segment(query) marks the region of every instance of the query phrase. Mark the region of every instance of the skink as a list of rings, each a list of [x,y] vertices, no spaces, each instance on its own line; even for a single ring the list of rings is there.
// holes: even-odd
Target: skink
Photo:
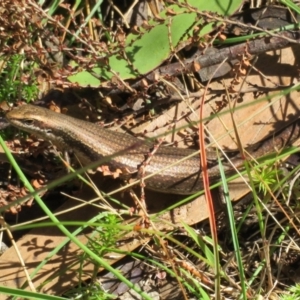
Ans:
[[[12,110],[6,114],[7,121],[12,125],[27,132],[31,133],[38,137],[51,141],[62,150],[73,150],[83,163],[93,162],[102,159],[107,156],[114,156],[107,164],[112,171],[118,169],[125,173],[137,173],[138,168],[145,159],[145,155],[149,153],[153,145],[147,141],[139,139],[129,134],[117,132],[103,128],[95,124],[81,120],[40,107],[31,105],[23,105]],[[158,173],[146,180],[146,188],[166,193],[183,194],[191,194],[200,190],[203,186],[199,155],[194,155],[196,150],[160,146],[152,157],[149,165],[146,165],[145,172],[145,176],[155,173]],[[277,135],[248,148],[247,151],[254,159],[272,152],[282,149],[285,145],[289,145],[295,141],[300,137],[300,121],[296,121],[281,131]],[[208,170],[210,178],[214,181],[220,178],[219,170],[216,159],[208,162]],[[232,161],[235,167],[241,167],[243,164],[241,158],[235,157]],[[230,173],[234,171],[232,166],[225,163],[225,169],[226,173]],[[178,160],[182,160],[179,164],[175,164]]]

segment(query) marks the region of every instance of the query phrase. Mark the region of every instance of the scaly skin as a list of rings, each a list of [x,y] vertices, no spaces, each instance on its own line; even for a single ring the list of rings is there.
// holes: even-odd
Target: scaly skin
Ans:
[[[109,165],[112,171],[119,168],[124,173],[136,173],[141,163],[145,161],[145,155],[151,151],[152,144],[146,141],[137,138],[125,133],[116,132],[108,129],[103,128],[95,124],[51,111],[41,107],[30,105],[23,105],[12,110],[6,114],[7,121],[12,125],[43,139],[52,141],[56,145],[63,150],[73,150],[83,163],[88,163],[103,159],[108,156],[112,157],[109,161],[105,161],[104,165]],[[199,154],[194,150],[171,147],[166,147],[160,146],[150,160],[150,164],[146,166],[145,171],[146,176],[153,173],[157,173],[146,180],[146,188],[166,193],[183,194],[191,194],[203,189],[202,176],[202,172],[200,166]],[[257,158],[280,149],[292,143],[300,137],[300,123],[297,121],[285,128],[277,135],[246,149],[251,157]],[[219,171],[216,159],[212,159],[208,164],[208,170],[211,181],[217,181],[220,177]],[[238,168],[242,166],[244,162],[237,156],[232,161],[234,166]],[[231,173],[235,171],[231,165],[225,164],[225,173]]]

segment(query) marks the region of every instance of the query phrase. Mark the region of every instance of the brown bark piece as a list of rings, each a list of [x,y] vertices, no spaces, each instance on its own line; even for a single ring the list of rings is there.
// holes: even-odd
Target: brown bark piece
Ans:
[[[79,259],[81,252],[76,245],[72,243],[68,243],[57,255],[53,256],[50,260],[35,277],[33,281],[35,287],[43,285],[42,289],[43,293],[59,295],[72,286],[78,285]],[[43,261],[51,251],[65,239],[60,230],[55,227],[48,227],[32,230],[16,243],[25,263],[27,269],[30,275],[42,260]],[[182,221],[189,225],[192,225],[207,218],[208,214],[205,198],[202,196],[190,202],[173,210],[169,213],[165,213],[159,217],[155,225],[158,230],[171,230],[174,226],[182,227]],[[25,275],[13,247],[10,247],[0,258],[1,273],[0,280],[0,285],[6,286],[12,288],[20,288],[26,281]],[[179,196],[175,195],[164,195],[152,192],[148,194],[148,199],[153,211],[158,211],[178,201]],[[78,220],[86,221],[93,217],[97,212],[94,206],[89,205],[65,214],[58,219],[65,221]],[[140,232],[131,232],[122,239],[123,246],[119,248],[128,251],[132,251],[145,242],[148,237],[142,238]],[[92,275],[93,265],[89,263],[85,263],[83,270],[84,275],[82,279],[88,279]],[[61,211],[74,206],[74,201],[69,200],[58,210]],[[87,238],[81,234],[78,238],[82,243],[87,243]],[[217,212],[220,208],[220,203],[217,200],[214,205]],[[86,191],[82,193],[87,199],[91,198]],[[7,299],[7,296],[0,294],[0,300]],[[113,263],[121,258],[121,255],[119,258],[111,261]],[[158,199],[159,196],[161,199],[155,203],[154,199]]]
[[[256,101],[266,96],[276,95],[281,92],[284,88],[269,92],[263,92],[258,96],[253,92],[248,92],[241,94],[241,102],[237,103],[233,113],[233,117],[238,127],[238,133],[242,143],[245,147],[257,142],[281,128],[288,122],[299,117],[300,114],[299,109],[300,103],[298,91],[294,91],[285,96],[278,96],[262,101]],[[246,91],[255,88],[255,86],[275,88],[275,84],[282,86],[287,86],[298,81],[297,65],[299,64],[300,56],[299,45],[284,49],[265,53],[260,55],[254,66],[265,75],[265,77],[253,70],[245,77],[245,84],[236,86],[236,90]],[[197,130],[197,125],[191,125],[190,128],[186,128],[190,122],[199,122],[199,112],[200,98],[195,100],[181,101],[178,105],[174,106],[156,118],[149,124],[141,124],[134,127],[134,133],[143,132],[146,128],[148,137],[153,137],[163,135],[171,130],[176,131],[181,128],[185,128],[174,134],[169,134],[166,138],[167,142],[176,141],[179,147],[187,147],[182,141],[183,135],[187,132],[191,133]],[[222,114],[210,121],[206,122],[207,128],[213,137],[218,141],[221,148],[226,149],[237,149],[236,143],[236,139],[233,129],[232,120],[228,105],[220,111]],[[215,80],[208,85],[211,90],[205,97],[204,118],[208,118],[218,107],[218,103],[222,103],[226,93],[223,84],[220,80]],[[226,87],[229,89],[233,78],[231,77],[224,80]],[[175,128],[169,125],[172,120],[177,120]],[[222,94],[216,94],[212,91],[219,91],[224,90]],[[244,78],[242,76],[241,83]]]

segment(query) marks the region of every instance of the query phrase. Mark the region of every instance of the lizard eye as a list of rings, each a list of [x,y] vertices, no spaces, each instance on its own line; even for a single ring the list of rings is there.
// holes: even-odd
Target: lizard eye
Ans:
[[[33,124],[34,120],[32,119],[24,119],[23,122],[24,123],[29,126],[31,126]]]

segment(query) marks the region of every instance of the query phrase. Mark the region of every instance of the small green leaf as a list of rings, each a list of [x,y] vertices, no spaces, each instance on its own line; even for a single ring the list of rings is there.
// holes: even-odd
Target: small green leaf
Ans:
[[[96,68],[92,70],[94,74],[89,77],[86,75],[87,71],[80,72],[67,78],[72,82],[76,82],[81,86],[87,86],[98,87],[102,83],[101,79],[105,81],[111,79],[116,73],[123,80],[135,78],[140,74],[146,74],[160,65],[172,54],[172,50],[182,42],[186,41],[192,34],[193,29],[196,25],[200,27],[200,36],[203,36],[211,31],[216,22],[213,20],[208,24],[204,24],[204,17],[199,17],[198,11],[208,11],[212,14],[231,15],[239,6],[242,0],[223,0],[221,4],[218,0],[211,1],[197,0],[179,1],[182,6],[178,5],[172,5],[167,8],[177,13],[172,16],[167,16],[167,11],[160,12],[161,22],[155,21],[149,21],[149,26],[153,28],[147,30],[141,29],[140,36],[129,34],[125,42],[125,48],[120,47],[120,50],[114,48],[114,54],[108,58],[109,63],[107,68]],[[185,3],[188,3],[188,7]]]

